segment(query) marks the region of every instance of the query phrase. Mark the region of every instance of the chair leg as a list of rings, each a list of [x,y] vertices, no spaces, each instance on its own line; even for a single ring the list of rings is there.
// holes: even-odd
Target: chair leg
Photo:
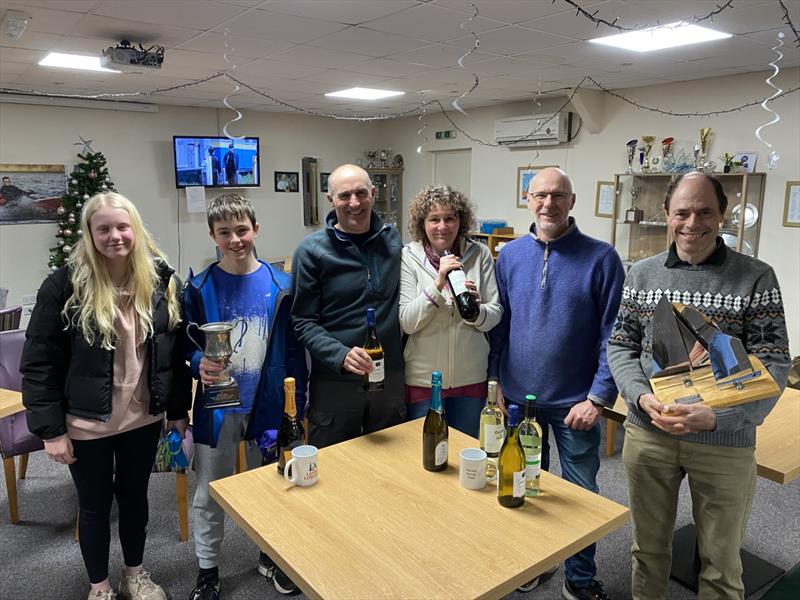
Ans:
[[[614,454],[615,444],[615,436],[617,424],[616,421],[607,418],[606,421],[607,426],[606,429],[606,435],[607,439],[606,444],[606,455],[609,457]]]
[[[187,473],[178,471],[176,474],[176,500],[179,524],[179,539],[182,543],[188,540],[188,486]]]
[[[18,521],[19,516],[18,513],[17,494],[16,481],[15,464],[13,456],[3,460],[5,479],[7,489],[10,514],[10,522],[15,525]]]
[[[73,534],[73,538],[75,542],[79,542],[79,530],[80,516],[79,509],[78,508],[78,512],[76,516],[76,520],[74,529]]]
[[[19,474],[18,478],[21,480],[25,479],[28,463],[29,453],[25,453],[20,456],[19,469]]]
[[[242,473],[247,470],[246,453],[246,448],[245,443],[242,439],[239,444],[237,449],[235,470],[236,474]]]

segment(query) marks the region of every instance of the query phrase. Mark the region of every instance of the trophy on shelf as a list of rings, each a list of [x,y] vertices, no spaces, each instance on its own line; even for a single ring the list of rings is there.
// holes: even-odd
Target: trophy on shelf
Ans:
[[[642,172],[645,173],[649,172],[651,168],[651,165],[649,156],[652,149],[652,145],[656,137],[651,135],[647,135],[642,137],[642,141],[644,144],[644,154],[642,168]]]
[[[707,154],[708,147],[708,143],[711,132],[711,128],[700,128],[700,144],[699,165],[697,165],[701,170],[705,170],[705,165]]]
[[[702,164],[700,160],[700,153],[701,147],[698,143],[693,146],[693,166],[695,170],[700,170]]]
[[[630,174],[634,173],[633,162],[636,154],[636,150],[638,142],[637,138],[626,142],[627,156],[628,168],[626,173]]]
[[[662,146],[662,160],[663,170],[666,172],[673,172],[675,168],[675,160],[672,149],[674,140],[671,136],[662,140],[661,144]]]
[[[241,324],[241,335],[235,346],[239,347],[247,330],[247,322],[241,318],[233,322],[214,322],[201,325],[191,322],[187,325],[186,332],[188,337],[208,359],[225,365],[224,369],[218,373],[218,380],[208,385],[203,384],[203,392],[206,408],[211,409],[240,406],[239,387],[229,370],[230,358],[234,352],[230,339],[231,332],[237,325]],[[190,331],[192,327],[200,330],[205,335],[205,349],[191,336]]]
[[[740,339],[723,333],[713,321],[694,308],[678,303],[671,303],[665,293],[656,304],[652,323],[653,377],[649,379],[655,395],[666,407],[664,413],[669,414],[670,405],[702,403],[716,409],[780,395],[780,389],[758,357],[747,353]]]
[[[642,221],[644,211],[636,206],[636,201],[642,190],[641,186],[633,186],[630,191],[632,202],[632,204],[630,208],[626,210],[624,223],[638,223]]]

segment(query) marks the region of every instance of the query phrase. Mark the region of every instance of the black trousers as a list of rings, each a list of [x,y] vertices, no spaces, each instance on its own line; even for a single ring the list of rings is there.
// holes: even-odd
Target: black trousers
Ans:
[[[119,537],[126,566],[136,566],[142,563],[148,517],[148,484],[154,461],[156,448],[162,425],[160,421],[155,423],[116,435],[93,440],[72,440],[76,462],[68,466],[78,492],[79,506],[79,532],[81,553],[91,583],[98,583],[108,578],[108,567],[110,540],[110,514],[113,497],[116,497],[119,509]]]

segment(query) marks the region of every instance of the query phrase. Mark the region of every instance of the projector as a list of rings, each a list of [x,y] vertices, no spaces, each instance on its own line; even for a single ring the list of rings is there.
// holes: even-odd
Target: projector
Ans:
[[[160,69],[164,59],[164,47],[154,45],[146,49],[140,44],[137,49],[128,40],[123,40],[115,47],[110,47],[102,51],[100,62],[102,67],[124,72],[139,73]]]

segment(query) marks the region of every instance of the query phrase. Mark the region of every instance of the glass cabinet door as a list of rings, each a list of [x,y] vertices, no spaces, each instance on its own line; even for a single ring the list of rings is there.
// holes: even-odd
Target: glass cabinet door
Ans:
[[[402,169],[386,168],[382,169],[367,169],[371,180],[376,189],[376,193],[374,209],[376,213],[380,215],[385,223],[395,226],[402,234]]]

